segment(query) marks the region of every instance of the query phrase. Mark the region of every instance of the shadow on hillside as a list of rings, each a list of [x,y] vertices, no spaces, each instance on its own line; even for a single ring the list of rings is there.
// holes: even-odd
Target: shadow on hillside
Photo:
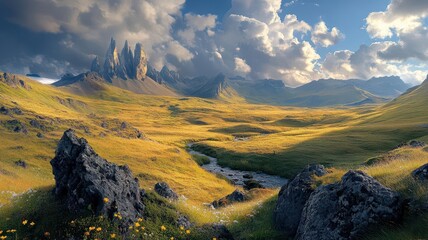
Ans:
[[[289,178],[293,176],[306,165],[316,163],[323,164],[327,166],[344,167],[354,167],[364,163],[368,158],[391,150],[400,143],[419,138],[428,134],[428,129],[414,126],[404,127],[396,129],[386,126],[356,126],[351,128],[328,133],[312,139],[296,144],[285,150],[281,151],[274,151],[268,154],[262,154],[254,152],[243,153],[215,147],[202,143],[198,144],[198,149],[208,155],[214,151],[220,165],[242,170],[255,171],[261,171],[269,174],[278,175]]]

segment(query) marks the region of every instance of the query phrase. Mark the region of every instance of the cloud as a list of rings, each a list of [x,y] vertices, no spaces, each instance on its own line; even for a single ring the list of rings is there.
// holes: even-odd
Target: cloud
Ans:
[[[94,55],[104,56],[110,37],[115,37],[120,44],[129,39],[131,44],[142,42],[149,57],[159,68],[168,63],[167,58],[173,49],[178,49],[177,59],[182,60],[188,60],[191,55],[184,50],[184,46],[178,47],[182,44],[176,41],[172,35],[173,31],[173,26],[181,16],[181,9],[186,0],[108,0],[104,1],[84,0],[67,1],[63,0],[34,0],[31,4],[26,0],[0,1],[0,23],[2,30],[9,39],[0,39],[0,43],[16,41],[20,44],[14,49],[22,49],[27,51],[21,57],[16,53],[7,53],[14,56],[16,63],[30,61],[20,58],[32,58],[38,55],[44,55],[49,59],[69,62],[71,66],[78,71],[84,71],[89,66],[91,59]],[[18,30],[24,34],[20,35],[14,32]],[[0,65],[6,64],[0,60]],[[51,77],[57,73],[50,73]],[[75,56],[80,55],[80,60]]]
[[[250,71],[251,73],[251,67],[242,59],[237,57],[233,60],[235,60],[235,70],[237,73],[244,74],[244,75],[249,73]]]
[[[321,22],[317,23],[311,33],[311,39],[314,44],[319,45],[323,47],[328,47],[336,44],[341,40],[345,37],[344,36],[340,31],[340,30],[335,27],[331,28],[331,32],[324,21],[319,21]]]
[[[179,30],[177,34],[182,41],[186,44],[190,46],[194,46],[196,34],[199,32],[205,31],[211,37],[213,37],[215,33],[213,30],[216,25],[217,16],[210,14],[206,15],[202,15],[187,13],[184,17],[186,28],[182,30]]]
[[[386,60],[379,57],[378,55],[395,44],[396,43],[389,41],[382,42],[376,42],[369,45],[363,45],[355,52],[347,50],[337,51],[333,53],[329,53],[321,64],[321,70],[325,77],[330,77],[342,79],[358,78],[361,79],[368,79],[372,77],[376,77],[394,75],[400,76],[407,82],[415,84],[419,83],[425,79],[427,73],[419,69],[415,69],[413,65],[395,61]]]
[[[399,40],[380,53],[380,57],[389,60],[406,60],[410,58],[415,58],[424,61],[428,60],[428,41],[426,41],[428,34],[428,30],[423,21],[428,17],[428,1],[414,0],[392,0],[385,11],[370,13],[366,20],[367,24],[366,28],[371,37],[383,39],[397,36]]]

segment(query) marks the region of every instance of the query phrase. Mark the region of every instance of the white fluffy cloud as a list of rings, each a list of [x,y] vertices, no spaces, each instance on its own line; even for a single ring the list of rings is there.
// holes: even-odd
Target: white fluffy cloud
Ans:
[[[233,60],[235,61],[235,71],[238,73],[246,75],[247,74],[250,72],[251,72],[251,67],[242,59],[237,57]]]
[[[356,52],[346,50],[342,51],[337,51],[333,53],[329,53],[321,65],[321,70],[325,77],[330,77],[342,79],[358,78],[363,79],[368,79],[372,77],[376,77],[394,75],[401,76],[406,81],[413,84],[417,84],[424,80],[427,73],[419,69],[415,69],[411,64],[408,64],[397,61],[391,61],[380,58],[379,54],[395,44],[394,42],[388,41],[376,42],[368,46],[363,44]]]
[[[324,21],[319,21],[321,22],[317,23],[312,31],[311,36],[312,34],[311,39],[314,44],[319,45],[323,47],[328,47],[336,44],[345,37],[343,35],[338,28],[334,27],[331,30],[331,32]]]

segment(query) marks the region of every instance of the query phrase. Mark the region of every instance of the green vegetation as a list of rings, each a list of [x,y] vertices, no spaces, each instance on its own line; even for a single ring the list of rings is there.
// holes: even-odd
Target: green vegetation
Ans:
[[[209,158],[205,156],[197,155],[192,155],[193,160],[200,166],[208,164],[211,162]]]
[[[208,163],[208,158],[190,155],[186,150],[187,143],[196,143],[190,148],[218,159],[219,164],[242,170],[261,171],[286,177],[291,177],[309,163],[321,163],[331,168],[334,172],[318,180],[319,185],[337,181],[348,168],[363,169],[387,186],[409,197],[413,197],[423,201],[428,191],[410,178],[410,172],[428,161],[427,152],[422,149],[398,149],[385,154],[399,144],[414,139],[428,141],[428,120],[426,100],[428,93],[426,84],[386,105],[349,108],[321,108],[313,109],[246,104],[241,101],[227,101],[139,95],[111,86],[105,86],[90,94],[76,95],[70,90],[45,86],[23,77],[32,89],[14,88],[0,82],[0,105],[9,109],[19,108],[23,114],[0,114],[0,202],[0,230],[14,227],[21,236],[41,237],[46,231],[53,235],[75,234],[82,235],[92,223],[102,228],[98,237],[107,238],[117,227],[90,215],[75,217],[64,213],[63,206],[53,198],[50,192],[54,183],[49,162],[53,157],[57,143],[64,131],[69,128],[75,129],[78,135],[87,139],[99,155],[116,164],[127,164],[135,176],[139,178],[141,187],[150,190],[156,182],[165,181],[179,194],[185,196],[187,200],[172,204],[166,202],[149,192],[147,207],[150,213],[144,225],[146,229],[160,238],[179,237],[183,231],[177,228],[172,220],[177,216],[178,211],[188,216],[196,225],[190,232],[191,239],[210,239],[212,234],[205,225],[224,221],[237,239],[277,239],[282,237],[272,226],[271,215],[277,190],[266,189],[256,191],[251,201],[216,210],[209,209],[203,205],[232,193],[235,187],[223,177],[204,171],[199,165]],[[373,239],[388,239],[394,235],[418,239],[428,235],[426,231],[416,227],[427,223],[426,215],[418,217],[407,215],[403,225],[394,230],[386,228]],[[32,228],[21,224],[23,220],[34,221],[36,225]],[[27,168],[19,167],[14,163],[19,160],[26,161]],[[25,127],[26,131],[14,132],[16,126]],[[29,122],[36,119],[45,129]],[[28,189],[37,189],[36,193],[27,194]],[[248,137],[240,142],[234,136]],[[76,230],[68,225],[75,220]],[[42,139],[37,136],[38,132],[44,133]],[[159,230],[162,225],[166,227],[166,231]],[[141,131],[141,138],[136,130]],[[22,197],[14,198],[19,193]]]

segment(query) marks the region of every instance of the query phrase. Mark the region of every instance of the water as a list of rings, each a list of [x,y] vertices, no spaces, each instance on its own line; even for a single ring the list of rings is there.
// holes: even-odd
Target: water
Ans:
[[[244,186],[244,181],[249,179],[244,178],[244,175],[249,175],[253,176],[252,180],[255,180],[261,183],[264,187],[269,188],[279,188],[286,184],[288,180],[284,178],[278,176],[265,174],[264,173],[248,171],[234,170],[227,167],[223,167],[218,164],[217,158],[215,158],[193,150],[189,148],[189,154],[196,155],[207,157],[210,161],[210,163],[202,166],[201,167],[208,171],[212,173],[220,174],[222,175],[234,183],[235,185]],[[193,144],[188,144],[190,148]]]

